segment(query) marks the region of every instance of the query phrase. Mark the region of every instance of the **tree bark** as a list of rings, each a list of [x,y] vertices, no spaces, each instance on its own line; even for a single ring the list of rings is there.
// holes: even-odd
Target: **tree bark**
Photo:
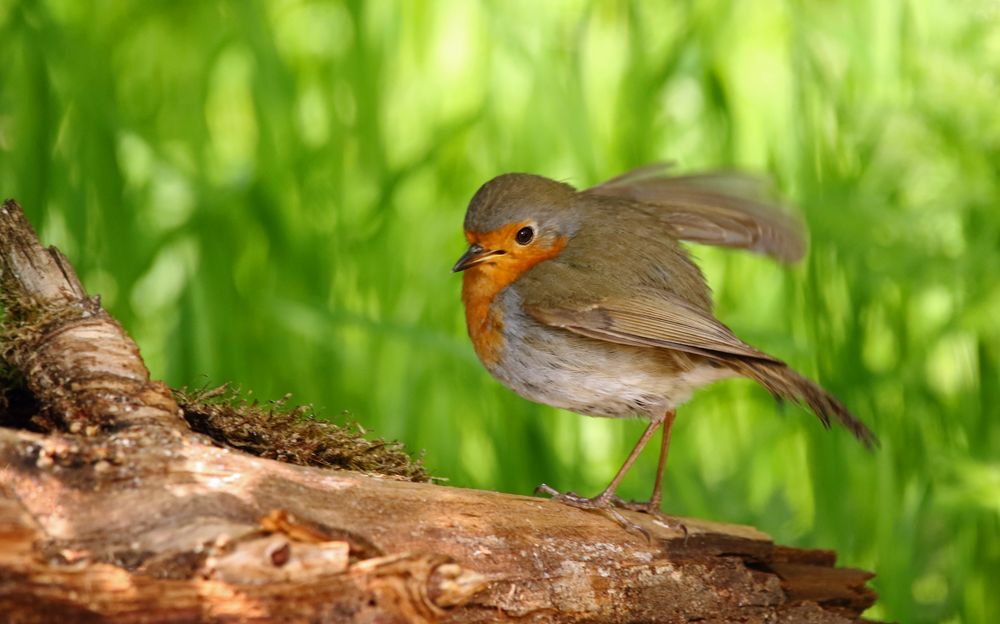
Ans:
[[[0,620],[15,622],[246,622],[491,622],[495,621],[682,622],[856,622],[875,599],[867,572],[836,567],[833,552],[781,547],[753,528],[683,518],[687,533],[642,514],[622,512],[649,532],[649,539],[626,531],[602,513],[586,512],[541,499],[442,486],[282,463],[221,447],[189,429],[169,388],[151,379],[135,344],[95,298],[88,297],[68,262],[54,249],[43,249],[16,202],[7,201],[0,212],[0,260],[6,316],[2,355],[37,401],[29,419],[5,419],[18,425],[0,428]]]

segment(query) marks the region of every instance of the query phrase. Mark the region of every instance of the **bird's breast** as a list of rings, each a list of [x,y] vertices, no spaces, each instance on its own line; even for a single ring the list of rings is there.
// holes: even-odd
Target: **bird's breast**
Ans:
[[[473,268],[466,272],[463,277],[462,299],[465,308],[467,330],[477,355],[489,370],[498,363],[503,342],[503,315],[500,306],[495,304],[497,294],[503,287],[483,271]]]
[[[615,417],[640,416],[657,416],[688,399],[696,388],[731,374],[727,369],[713,367],[703,362],[704,358],[677,351],[619,344],[582,336],[561,328],[542,325],[525,312],[516,286],[498,292],[487,307],[467,306],[469,328],[477,353],[490,373],[505,385],[527,399],[589,415]]]

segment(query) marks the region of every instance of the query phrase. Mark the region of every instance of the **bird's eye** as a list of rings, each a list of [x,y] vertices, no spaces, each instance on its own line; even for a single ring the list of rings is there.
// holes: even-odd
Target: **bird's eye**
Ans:
[[[516,234],[515,239],[518,244],[522,245],[526,245],[530,243],[533,239],[535,233],[532,227],[527,226],[520,229]]]

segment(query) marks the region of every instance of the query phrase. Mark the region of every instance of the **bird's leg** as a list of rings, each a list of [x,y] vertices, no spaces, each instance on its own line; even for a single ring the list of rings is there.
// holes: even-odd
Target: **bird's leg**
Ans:
[[[602,493],[592,498],[582,497],[571,492],[561,493],[545,484],[539,485],[535,492],[549,494],[553,500],[572,506],[584,509],[602,509],[609,508],[615,501],[615,493],[620,483],[658,427],[664,423],[662,418],[651,421],[615,476]],[[659,478],[657,484],[657,492],[659,488]],[[661,463],[663,458],[661,453]]]
[[[683,523],[669,517],[660,510],[662,487],[662,480],[668,455],[672,428],[676,415],[675,410],[668,410],[663,420],[663,428],[661,432],[661,445],[657,471],[653,489],[650,499],[646,502],[630,501],[625,501],[616,496],[612,496],[612,502],[615,507],[636,511],[644,512],[658,517],[660,522],[666,526],[682,531],[686,543],[688,536],[688,529]],[[647,532],[643,531],[649,540],[649,536]],[[618,520],[621,525],[622,520]]]
[[[657,470],[653,490],[648,502],[627,501],[614,497],[613,501],[615,506],[636,511],[643,511],[649,513],[659,513],[662,494],[662,481],[669,450],[672,428],[677,413],[673,409],[666,412],[661,433],[661,444]]]

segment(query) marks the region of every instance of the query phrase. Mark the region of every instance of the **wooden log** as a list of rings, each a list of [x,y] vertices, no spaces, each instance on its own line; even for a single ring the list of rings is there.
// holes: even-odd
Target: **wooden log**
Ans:
[[[649,539],[624,530],[608,517],[535,498],[457,488],[277,462],[226,448],[188,429],[168,388],[150,379],[136,346],[118,324],[81,287],[70,264],[55,250],[43,250],[17,204],[8,200],[0,213],[0,250],[5,310],[4,359],[22,375],[39,408],[27,427],[0,428],[0,620],[15,622],[88,621],[113,622],[472,622],[517,621],[614,622],[855,622],[874,601],[867,572],[835,567],[834,553],[777,546],[754,528],[682,518],[688,533],[643,514],[622,512],[649,532]]]

